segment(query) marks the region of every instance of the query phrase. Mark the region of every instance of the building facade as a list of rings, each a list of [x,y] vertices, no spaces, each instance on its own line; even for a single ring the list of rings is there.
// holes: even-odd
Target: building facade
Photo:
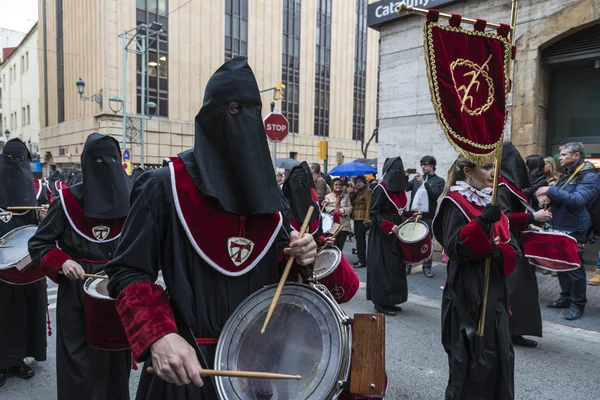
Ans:
[[[41,98],[40,103],[42,157],[46,165],[77,166],[86,136],[95,131],[113,135],[121,141],[123,129],[122,111],[115,115],[111,110],[123,105],[114,101],[115,96],[123,99],[124,78],[126,83],[126,109],[128,114],[126,136],[130,142],[139,141],[142,103],[155,103],[147,110],[157,115],[145,121],[145,164],[159,165],[164,157],[174,155],[193,146],[194,118],[202,104],[204,86],[214,71],[226,60],[236,55],[247,55],[261,89],[273,88],[280,81],[285,87],[283,100],[274,102],[290,121],[290,135],[277,146],[277,157],[318,162],[316,141],[329,140],[329,166],[363,157],[360,141],[369,139],[376,128],[376,111],[379,33],[366,28],[366,0],[203,0],[199,1],[173,0],[79,0],[75,6],[63,0],[39,0]],[[142,101],[142,56],[129,53],[124,74],[124,51],[119,34],[141,24],[156,22],[161,23],[163,31],[149,46],[146,59],[146,101]],[[94,101],[81,101],[75,83],[80,78],[86,83],[84,96],[95,94]],[[134,166],[140,163],[141,145],[128,143]],[[263,94],[263,115],[268,114],[274,91],[268,91]],[[366,157],[375,157],[377,146],[373,140]]]
[[[10,138],[19,138],[25,143],[34,157],[39,153],[39,137],[40,125],[39,112],[40,94],[39,90],[38,39],[37,25],[34,25],[17,46],[7,56],[0,65],[0,76],[1,80],[0,93],[0,112],[1,128],[0,143],[4,143]]]
[[[584,143],[589,157],[600,157],[600,15],[600,0],[520,0],[516,37],[517,53],[513,68],[513,90],[509,97],[509,120],[505,129],[505,138],[512,141],[525,157],[531,154],[552,155],[558,153],[558,147],[566,142],[579,141]],[[381,33],[380,53],[379,154],[380,163],[387,157],[402,155],[407,168],[417,167],[421,157],[429,153],[437,158],[439,174],[443,177],[457,155],[448,143],[437,123],[431,101],[423,52],[423,17],[413,15],[400,17],[388,11],[398,2],[382,1],[369,5],[369,25]],[[481,18],[489,21],[510,23],[511,0],[410,0],[414,7],[437,8],[446,13],[454,13],[473,18]]]

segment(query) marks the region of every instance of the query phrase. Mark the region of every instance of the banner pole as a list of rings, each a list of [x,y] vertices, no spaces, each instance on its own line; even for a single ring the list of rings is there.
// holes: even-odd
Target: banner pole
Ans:
[[[483,354],[484,344],[483,340],[485,329],[485,321],[487,310],[487,302],[489,290],[489,283],[491,268],[491,258],[487,258],[485,261],[483,286],[482,293],[482,301],[480,314],[480,318],[478,322],[477,339],[477,351],[479,354]],[[496,204],[497,199],[498,185],[502,158],[503,146],[501,145],[496,151],[495,170],[492,197],[492,204]],[[510,46],[514,46],[515,34],[517,18],[517,13],[519,0],[512,0],[511,17],[511,27],[509,37]],[[511,79],[512,69],[512,59],[508,67],[507,79]],[[494,227],[492,223],[490,230],[490,239],[493,244],[494,238]]]

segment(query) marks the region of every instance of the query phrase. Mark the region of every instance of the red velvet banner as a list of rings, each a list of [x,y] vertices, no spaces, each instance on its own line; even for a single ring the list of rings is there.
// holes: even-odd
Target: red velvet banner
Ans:
[[[510,81],[507,74],[511,57],[511,47],[507,38],[503,36],[478,30],[466,30],[456,26],[446,26],[427,20],[425,27],[425,57],[433,105],[439,122],[450,143],[462,154],[471,160],[478,163],[491,162],[495,151],[502,142],[506,116],[506,101],[510,86]]]

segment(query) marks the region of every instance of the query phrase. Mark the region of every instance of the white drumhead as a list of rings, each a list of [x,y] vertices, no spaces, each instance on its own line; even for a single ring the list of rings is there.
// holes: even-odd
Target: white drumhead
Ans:
[[[109,296],[107,287],[108,283],[108,279],[88,278],[84,285],[84,289],[85,293],[92,297],[100,299],[110,300],[114,300]]]
[[[332,229],[334,223],[333,216],[327,213],[321,213],[321,225],[323,233],[325,233]]]
[[[401,241],[408,243],[414,243],[418,242],[424,238],[430,233],[428,227],[425,223],[419,222],[410,222],[402,226],[398,231],[398,236]]]
[[[28,240],[34,235],[37,230],[37,225],[26,225],[12,230],[0,239],[0,245],[11,246],[11,247],[0,249],[0,270],[8,269],[12,268],[28,256]]]
[[[324,278],[332,273],[336,269],[339,264],[341,260],[341,252],[338,247],[334,247],[323,249],[317,256],[314,265],[314,273],[317,280]]]

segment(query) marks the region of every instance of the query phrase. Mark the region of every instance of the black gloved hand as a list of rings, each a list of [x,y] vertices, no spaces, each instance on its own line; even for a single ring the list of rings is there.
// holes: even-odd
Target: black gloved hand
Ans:
[[[483,224],[488,225],[500,221],[501,217],[501,209],[499,205],[495,205],[489,204],[485,208],[481,214],[478,218]]]

